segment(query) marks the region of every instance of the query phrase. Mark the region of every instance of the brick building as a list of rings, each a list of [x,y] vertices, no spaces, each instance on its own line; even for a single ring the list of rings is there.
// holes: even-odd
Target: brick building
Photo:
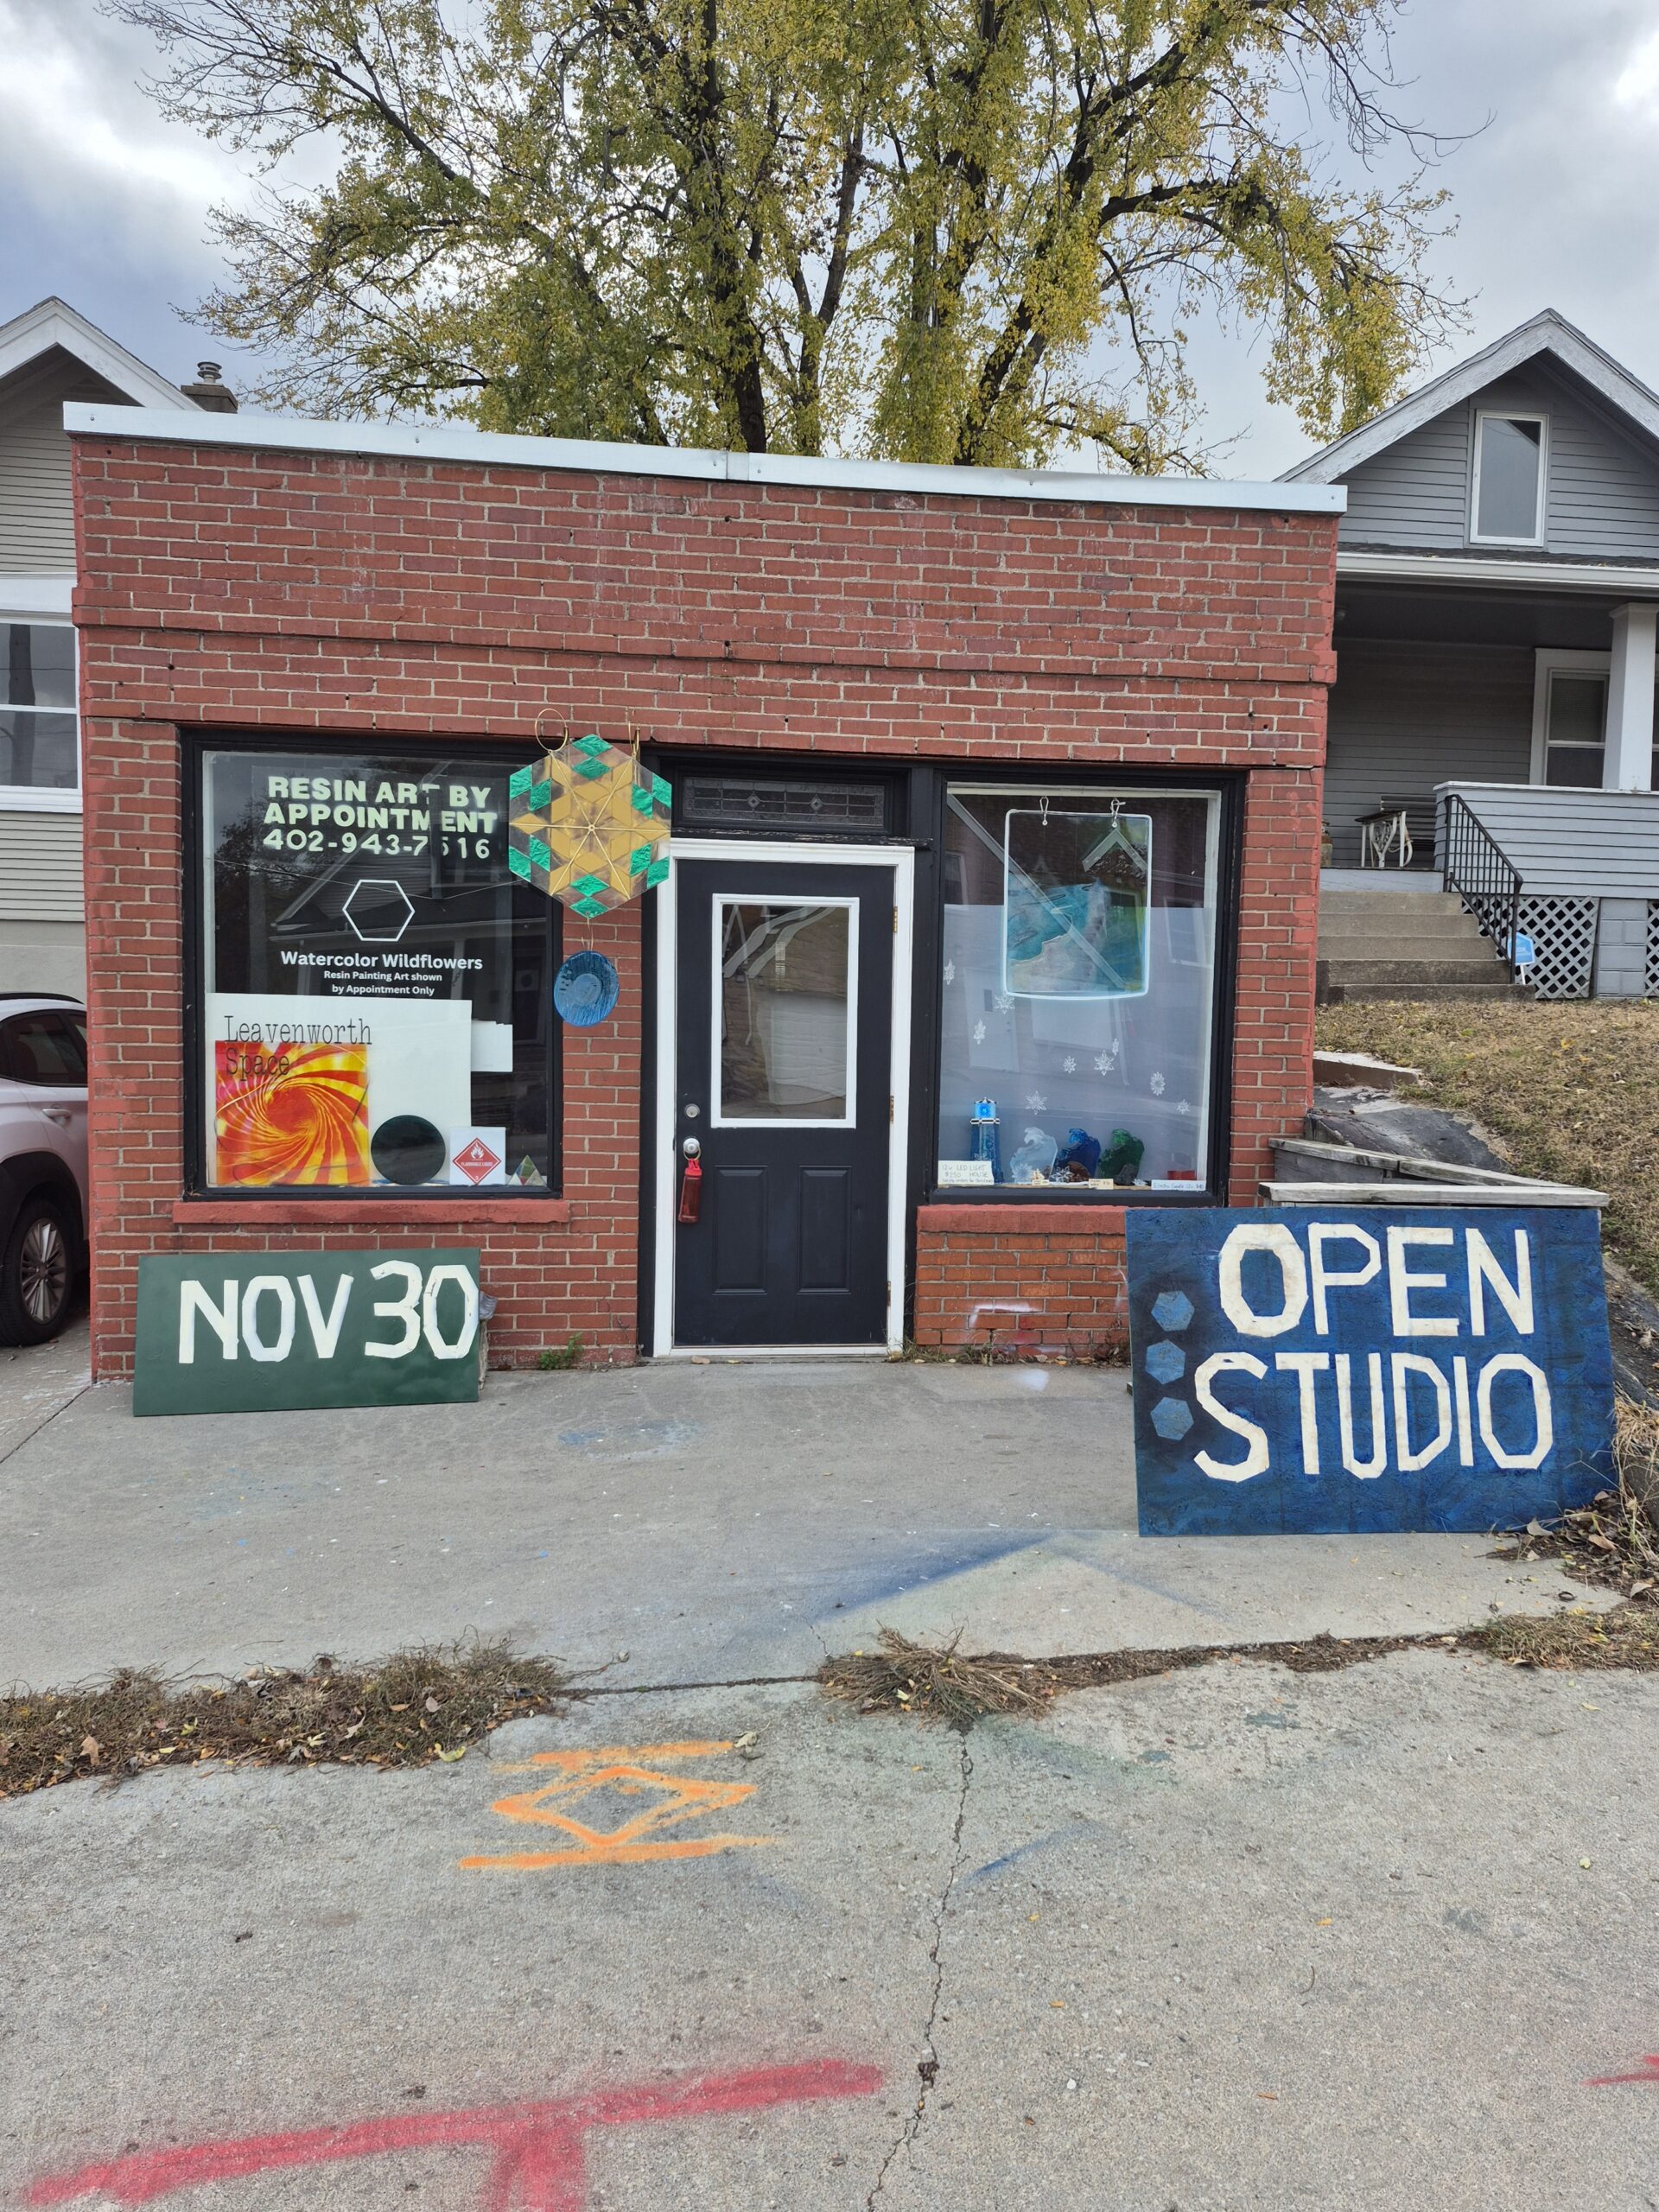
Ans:
[[[522,1363],[577,1335],[590,1359],[718,1346],[861,1348],[1000,1341],[1076,1354],[1122,1341],[1124,1207],[1253,1201],[1273,1137],[1299,1122],[1308,1083],[1338,489],[881,466],[73,406],[91,1014],[94,1361],[103,1376],[130,1370],[137,1263],[146,1253],[477,1244],[496,1308],[492,1356]],[[671,880],[620,911],[585,921],[514,878],[507,865],[508,778],[568,732],[639,750],[673,791]],[[550,997],[560,962],[585,946],[614,963],[615,1009],[588,1027],[561,1020]],[[451,1163],[475,1130],[507,1179],[471,1187]],[[690,1143],[702,1171],[696,1221],[677,1219]]]

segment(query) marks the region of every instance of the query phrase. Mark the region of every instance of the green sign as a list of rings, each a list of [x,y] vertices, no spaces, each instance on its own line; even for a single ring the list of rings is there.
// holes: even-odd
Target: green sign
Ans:
[[[479,1252],[445,1250],[204,1254],[140,1259],[133,1411],[140,1415],[476,1401],[480,1388]]]

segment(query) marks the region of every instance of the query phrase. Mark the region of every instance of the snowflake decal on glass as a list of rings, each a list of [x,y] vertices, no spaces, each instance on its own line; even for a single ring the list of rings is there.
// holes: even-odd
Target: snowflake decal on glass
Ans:
[[[976,1046],[984,1043],[987,1034],[987,1025],[982,1018],[976,1021],[972,1032],[972,1040]]]
[[[1176,1109],[1178,1115],[1184,1116],[1189,1116],[1192,1110],[1191,1103],[1185,1099],[1177,1102]]]
[[[1011,995],[999,992],[994,995],[993,1003],[997,1011],[1006,1014],[1013,1009],[1014,1001]]]
[[[1077,1063],[1074,1055],[1067,1054],[1064,1059],[1062,1065],[1064,1072],[1069,1075],[1077,1073]]]
[[[1025,1102],[1028,1110],[1039,1113],[1046,1110],[1046,1100],[1045,1096],[1039,1092],[1034,1091],[1027,1096]]]
[[[1150,1078],[1150,1089],[1154,1096],[1162,1096],[1166,1088],[1166,1078],[1161,1072],[1154,1072]]]
[[[1112,1072],[1116,1065],[1116,1053],[1110,1051],[1103,1050],[1095,1056],[1093,1064],[1100,1074],[1104,1076]]]
[[[943,969],[943,981],[947,987],[954,983],[957,972],[954,962],[947,960]]]

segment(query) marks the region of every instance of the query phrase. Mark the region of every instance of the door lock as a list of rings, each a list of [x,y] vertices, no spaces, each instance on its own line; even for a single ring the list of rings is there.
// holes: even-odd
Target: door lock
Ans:
[[[688,1160],[698,1159],[702,1149],[700,1141],[696,1136],[689,1136],[683,1140],[681,1147],[682,1154]]]

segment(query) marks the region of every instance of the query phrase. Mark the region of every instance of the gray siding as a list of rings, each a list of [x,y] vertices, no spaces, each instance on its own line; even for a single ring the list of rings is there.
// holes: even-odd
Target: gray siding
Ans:
[[[1354,470],[1345,479],[1350,501],[1338,529],[1338,543],[1445,551],[1463,550],[1467,544],[1468,460],[1468,410],[1460,405],[1435,418]]]
[[[41,810],[0,812],[0,920],[78,922],[83,915],[81,814]]]
[[[1441,552],[1471,550],[1468,535],[1473,421],[1478,410],[1493,407],[1546,413],[1550,419],[1545,553],[1568,558],[1659,561],[1659,464],[1637,434],[1624,431],[1598,402],[1543,368],[1533,367],[1504,377],[1353,470],[1346,480],[1351,504],[1339,528],[1340,543]]]
[[[1331,698],[1324,817],[1332,834],[1334,865],[1353,868],[1360,858],[1357,817],[1372,810],[1383,795],[1432,804],[1435,786],[1451,776],[1498,781],[1527,780],[1530,759],[1535,656],[1529,648],[1359,641],[1338,650],[1337,682]]]
[[[67,400],[120,404],[124,396],[70,356],[56,348],[0,385],[0,575],[72,574],[75,565],[69,439],[62,429],[61,409]]]
[[[1519,874],[1527,894],[1638,899],[1659,898],[1659,794],[1546,789],[1484,789],[1456,778],[1448,787],[1458,791]]]

